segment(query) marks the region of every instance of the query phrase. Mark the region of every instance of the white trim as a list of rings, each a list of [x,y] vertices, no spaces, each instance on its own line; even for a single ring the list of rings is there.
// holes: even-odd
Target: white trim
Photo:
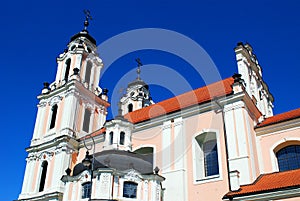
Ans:
[[[62,68],[63,73],[61,75],[61,80],[60,78],[61,81],[65,80],[66,67],[67,67],[66,63],[69,58],[70,60],[70,68],[68,74],[68,80],[71,74],[69,73],[71,72],[72,60],[71,56],[70,55],[64,59],[63,62],[63,70]]]

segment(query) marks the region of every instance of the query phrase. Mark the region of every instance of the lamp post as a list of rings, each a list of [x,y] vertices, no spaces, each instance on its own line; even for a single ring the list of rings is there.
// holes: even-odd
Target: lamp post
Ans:
[[[89,201],[91,201],[92,189],[93,183],[92,179],[93,180],[94,163],[95,157],[94,158],[95,150],[95,142],[93,136],[89,135],[88,134],[84,139],[84,145],[87,150],[86,153],[86,155],[82,162],[85,167],[90,170],[91,179],[90,180],[90,184],[91,184],[90,188]],[[86,143],[86,140],[87,136],[92,139],[93,145],[92,143],[89,147]],[[92,155],[89,155],[89,151],[92,150],[93,148],[93,152]]]

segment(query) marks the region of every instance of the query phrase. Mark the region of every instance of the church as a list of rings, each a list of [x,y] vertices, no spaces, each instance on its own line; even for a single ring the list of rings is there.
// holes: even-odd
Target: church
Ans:
[[[91,200],[148,201],[211,201],[282,200],[295,201],[300,199],[300,108],[273,116],[273,97],[262,75],[262,69],[250,44],[238,43],[234,50],[238,72],[233,76],[160,102],[154,103],[151,97],[150,88],[140,75],[140,64],[137,70],[138,77],[128,84],[125,94],[120,98],[118,115],[111,120],[107,120],[107,110],[110,105],[107,89],[99,87],[100,75],[104,63],[97,52],[96,40],[88,33],[88,18],[83,30],[71,37],[66,50],[58,56],[56,77],[52,83],[45,83],[40,95],[34,130],[30,145],[26,150],[28,154],[22,189],[18,201],[84,201]]]

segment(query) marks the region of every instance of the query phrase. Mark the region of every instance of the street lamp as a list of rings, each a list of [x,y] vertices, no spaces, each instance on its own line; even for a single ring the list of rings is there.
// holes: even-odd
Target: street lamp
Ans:
[[[87,136],[92,139],[93,145],[92,143],[89,147],[86,143],[86,141],[87,135],[84,139],[84,145],[86,149],[87,149],[85,158],[82,160],[82,164],[89,170],[90,170],[90,176],[91,174],[90,182],[91,186],[90,187],[89,201],[91,201],[92,190],[93,182],[92,184],[93,180],[94,163],[95,157],[94,158],[95,150],[95,142],[93,136],[89,135]],[[89,150],[90,150],[93,149],[93,151],[92,155],[89,155]]]

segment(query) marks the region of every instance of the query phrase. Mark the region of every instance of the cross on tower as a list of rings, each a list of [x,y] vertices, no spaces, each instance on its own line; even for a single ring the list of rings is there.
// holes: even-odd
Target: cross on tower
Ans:
[[[87,31],[87,27],[89,26],[89,20],[92,20],[93,19],[91,15],[90,16],[90,11],[88,10],[84,10],[85,17],[84,26],[84,30]]]
[[[137,77],[138,75],[137,80],[140,80],[140,75],[141,71],[140,67],[144,64],[142,64],[140,58],[135,59],[136,63],[137,61],[138,66],[137,71],[136,70],[137,73]]]

